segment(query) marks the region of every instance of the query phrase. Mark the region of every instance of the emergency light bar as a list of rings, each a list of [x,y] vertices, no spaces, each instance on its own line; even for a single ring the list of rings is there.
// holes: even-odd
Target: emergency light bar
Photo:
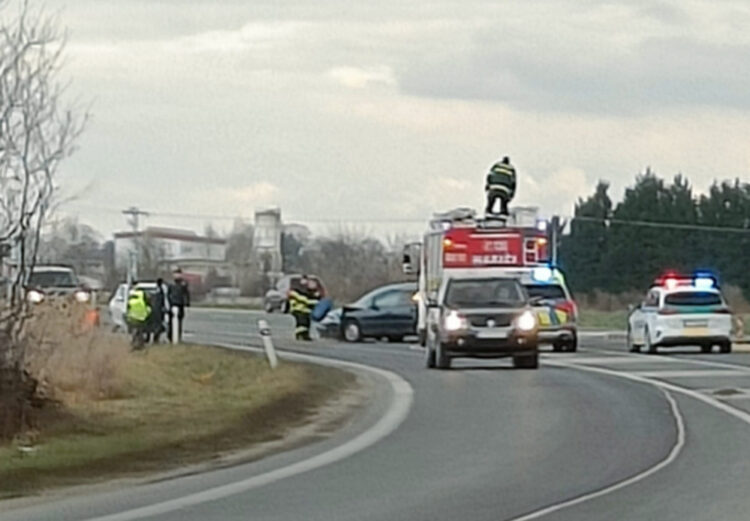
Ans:
[[[680,275],[673,273],[669,273],[656,279],[651,287],[657,286],[664,287],[669,290],[672,290],[682,286],[691,286],[697,289],[707,290],[708,289],[714,289],[719,287],[718,280],[713,274],[704,272],[697,272],[691,276]]]

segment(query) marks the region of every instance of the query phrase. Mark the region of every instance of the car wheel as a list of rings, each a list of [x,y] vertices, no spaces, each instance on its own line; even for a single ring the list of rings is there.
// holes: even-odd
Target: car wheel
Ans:
[[[578,344],[577,334],[574,333],[572,337],[566,342],[565,346],[565,350],[568,352],[577,352]]]
[[[553,352],[560,352],[564,351],[564,345],[563,341],[557,341],[553,342],[552,347]]]
[[[732,351],[732,342],[728,340],[723,342],[720,346],[720,352],[726,354],[731,353]]]
[[[513,357],[513,364],[515,368],[522,369],[537,369],[539,366],[539,360],[538,353],[534,352],[536,353],[530,354],[517,355]]]
[[[631,353],[640,353],[641,349],[641,347],[633,342],[632,335],[632,331],[630,327],[629,327],[627,331],[627,338],[626,343]]]
[[[437,343],[435,355],[435,364],[438,369],[449,369],[451,365],[451,359],[446,352],[445,345],[441,342],[438,341]]]
[[[361,326],[356,320],[350,319],[345,321],[343,327],[343,334],[345,341],[354,343],[362,340]]]
[[[657,346],[652,343],[649,331],[646,329],[644,333],[646,347],[646,351],[650,354],[656,354],[657,352]]]
[[[712,344],[704,344],[700,346],[701,348],[701,352],[705,354],[708,354],[712,352],[712,348],[713,348]]]

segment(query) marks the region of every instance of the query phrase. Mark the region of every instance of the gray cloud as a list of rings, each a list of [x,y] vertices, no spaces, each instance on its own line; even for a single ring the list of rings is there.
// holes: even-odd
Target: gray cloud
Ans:
[[[519,46],[504,48],[495,36],[479,36],[475,48],[469,51],[422,62],[399,71],[399,84],[405,93],[421,96],[496,101],[527,110],[546,110],[568,112],[640,113],[649,110],[696,105],[750,109],[750,69],[747,65],[750,54],[750,45],[723,45],[685,38],[651,38],[637,45],[633,49],[597,55],[596,51],[589,55],[582,48],[579,54],[570,54],[569,49],[537,53]]]

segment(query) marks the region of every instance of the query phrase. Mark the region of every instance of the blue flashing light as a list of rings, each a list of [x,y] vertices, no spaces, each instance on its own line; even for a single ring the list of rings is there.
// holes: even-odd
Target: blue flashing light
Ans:
[[[699,276],[694,279],[693,285],[698,289],[713,289],[716,283],[713,277]]]
[[[550,267],[537,267],[532,270],[532,279],[537,282],[551,282],[554,276],[553,271]]]

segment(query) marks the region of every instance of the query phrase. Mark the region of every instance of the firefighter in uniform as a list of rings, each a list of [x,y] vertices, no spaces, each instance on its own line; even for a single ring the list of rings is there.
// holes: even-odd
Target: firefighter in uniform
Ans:
[[[290,310],[295,320],[295,336],[297,340],[310,340],[311,312],[318,302],[319,295],[312,286],[307,276],[302,276],[297,287],[293,288],[289,295]]]
[[[500,161],[494,164],[487,175],[485,189],[487,197],[486,215],[498,215],[493,211],[497,200],[499,199],[501,204],[500,215],[504,216],[508,216],[508,205],[515,195],[516,187],[516,172],[507,155]]]

